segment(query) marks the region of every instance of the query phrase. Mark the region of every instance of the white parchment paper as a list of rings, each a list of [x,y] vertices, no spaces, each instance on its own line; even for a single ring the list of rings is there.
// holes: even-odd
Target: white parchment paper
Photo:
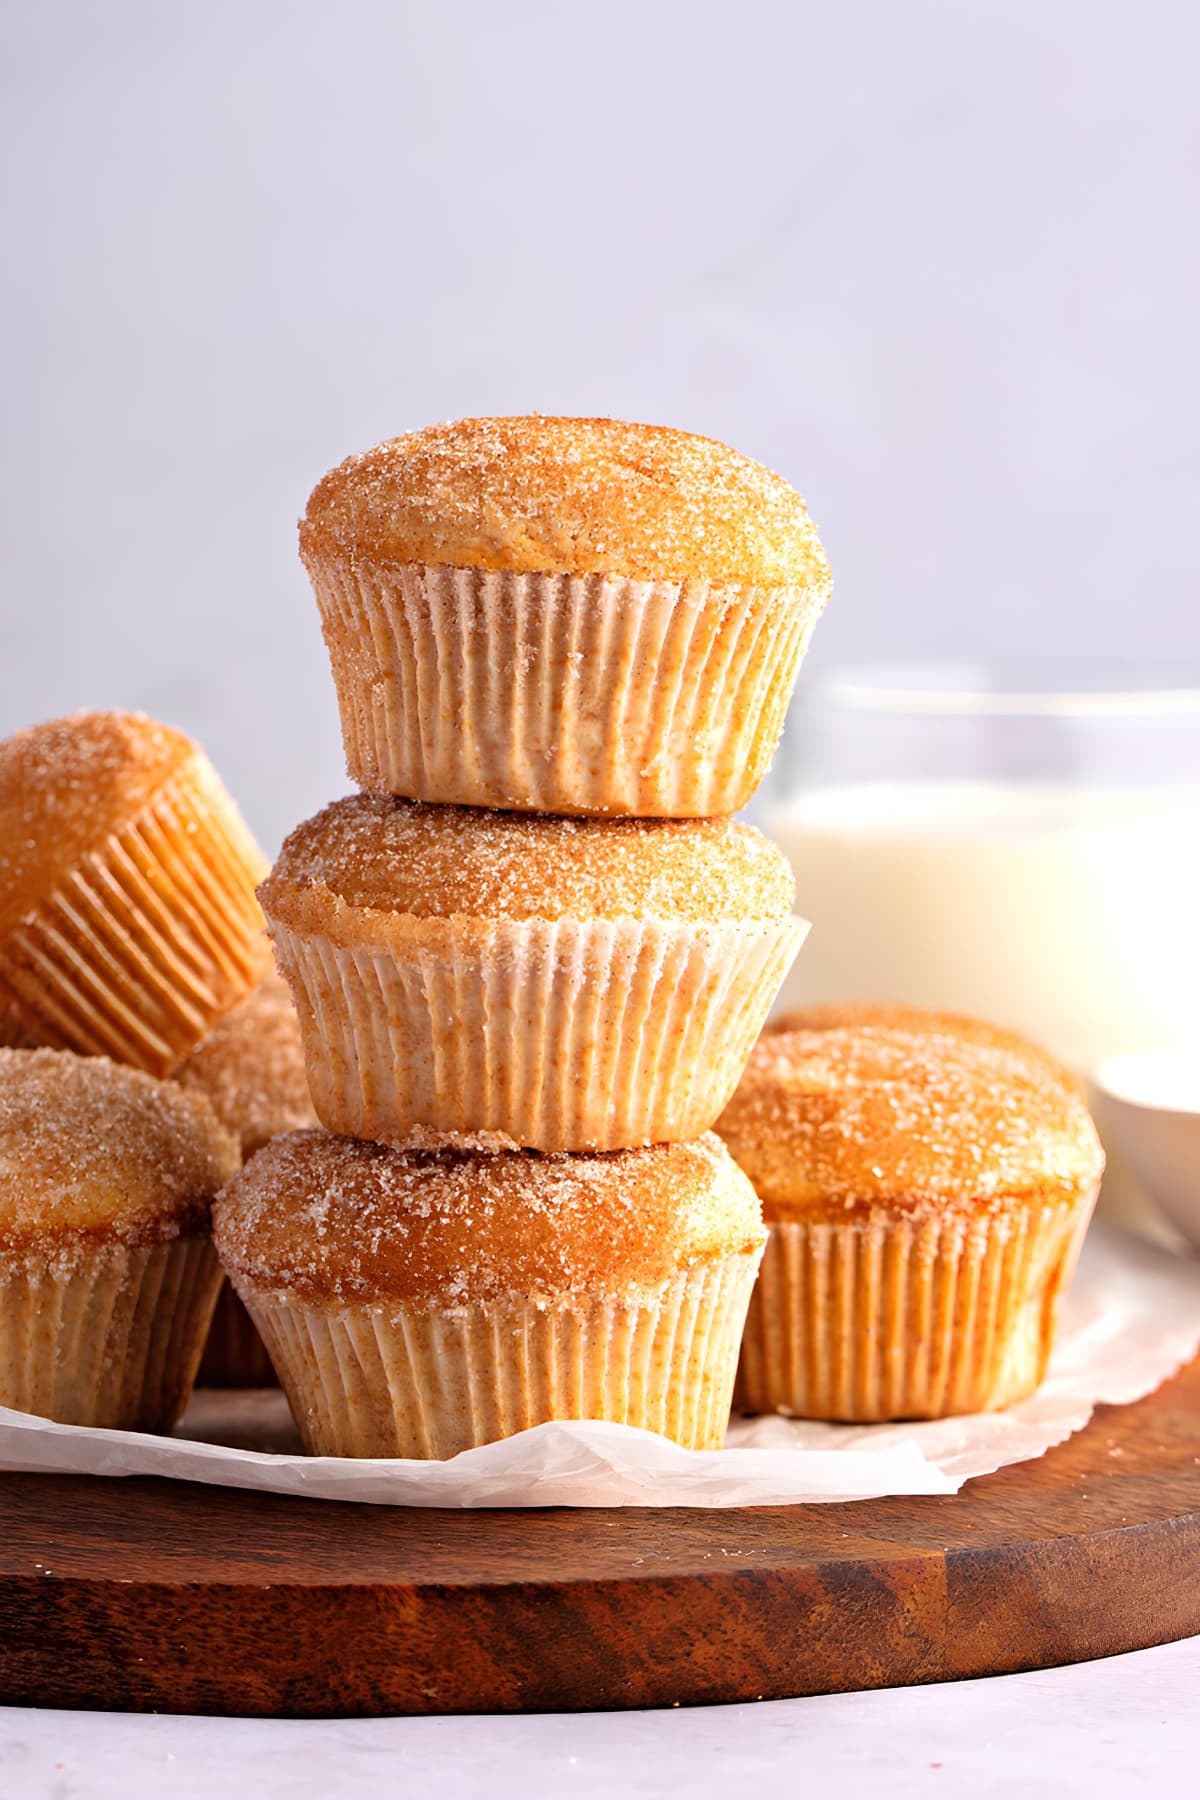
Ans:
[[[1150,1393],[1200,1348],[1200,1257],[1179,1256],[1099,1223],[1089,1233],[1047,1380],[1035,1396],[1005,1412],[926,1423],[853,1427],[770,1418],[734,1419],[723,1451],[689,1452],[655,1434],[604,1422],[550,1423],[441,1463],[305,1457],[278,1391],[200,1392],[173,1437],[72,1427],[0,1408],[0,1469],[158,1476],[317,1498],[422,1507],[639,1506],[731,1507],[955,1492],[966,1480],[1041,1454],[1083,1426],[1097,1403],[1127,1403]]]

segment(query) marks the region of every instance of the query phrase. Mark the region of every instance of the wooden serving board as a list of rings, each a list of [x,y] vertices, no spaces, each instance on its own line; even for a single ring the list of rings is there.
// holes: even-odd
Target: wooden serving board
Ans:
[[[1101,1408],[1085,1431],[1043,1458],[968,1484],[959,1496],[741,1510],[431,1511],[309,1501],[172,1482],[41,1475],[0,1475],[0,1702],[55,1706],[294,1716],[622,1708],[736,1701],[979,1676],[1112,1654],[1200,1632],[1200,1361],[1148,1399],[1126,1408]]]

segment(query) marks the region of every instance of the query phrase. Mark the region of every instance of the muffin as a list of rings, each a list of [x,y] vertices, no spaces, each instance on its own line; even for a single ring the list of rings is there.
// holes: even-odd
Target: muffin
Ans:
[[[715,1138],[593,1156],[401,1152],[316,1131],[276,1138],[225,1188],[214,1211],[214,1235],[222,1262],[268,1345],[306,1446],[314,1454],[442,1459],[552,1419],[605,1419],[660,1432],[691,1448],[717,1448],[723,1440],[742,1324],[765,1236],[754,1190]]]
[[[783,853],[753,829],[730,821],[590,820],[427,806],[384,796],[359,795],[336,802],[292,833],[260,895],[299,1016],[313,1105],[327,1129],[400,1146],[533,1147],[547,1152],[621,1148],[696,1137],[710,1126],[727,1100],[806,927],[791,916],[794,881]]]
[[[771,1019],[764,1030],[770,1033],[851,1028],[857,1031],[894,1028],[918,1030],[924,1035],[935,1036],[946,1035],[1013,1051],[1039,1061],[1065,1084],[1083,1096],[1085,1086],[1078,1076],[1037,1044],[1012,1029],[959,1013],[917,1008],[896,1003],[854,1002],[829,1002],[796,1007]]]
[[[285,980],[273,972],[233,1009],[180,1065],[173,1079],[208,1098],[220,1122],[238,1139],[243,1159],[247,1159],[274,1136],[317,1124],[309,1095],[298,1021]]]
[[[178,1083],[207,1096],[220,1120],[240,1142],[242,1156],[247,1159],[273,1136],[317,1124],[307,1089],[298,1021],[284,980],[273,973],[225,1017],[174,1074]],[[239,1386],[274,1385],[275,1378],[268,1354],[235,1292],[227,1283],[220,1291],[198,1378],[202,1385]]]
[[[300,528],[301,554],[313,583],[337,689],[349,774],[361,787],[431,802],[572,814],[692,817],[731,814],[747,802],[771,762],[802,656],[831,587],[826,559],[801,497],[781,478],[718,442],[682,432],[616,420],[533,417],[466,419],[407,434],[345,461],[316,486]]]
[[[756,1046],[735,1096],[716,1127],[762,1198],[770,1237],[743,1344],[736,1403],[742,1410],[861,1422],[941,1416],[1001,1408],[1034,1392],[1046,1371],[1062,1297],[1096,1198],[1104,1161],[1098,1138],[1077,1088],[1047,1056],[1009,1033],[969,1036],[931,1027],[928,1015],[893,1010],[893,1024],[768,1032]]]
[[[158,1075],[167,1074],[270,967],[254,886],[267,866],[204,753],[191,740],[139,713],[83,712],[18,732],[0,744],[0,1009],[7,1038],[105,1055]]]
[[[78,1425],[168,1430],[187,1404],[222,1276],[208,1233],[211,1200],[238,1167],[237,1147],[203,1098],[103,1058],[82,1058],[66,1051],[0,1049],[0,1405]]]
[[[15,1000],[0,992],[0,1047],[31,1048],[41,1047],[35,1037],[31,1035],[24,1021],[22,1013]]]

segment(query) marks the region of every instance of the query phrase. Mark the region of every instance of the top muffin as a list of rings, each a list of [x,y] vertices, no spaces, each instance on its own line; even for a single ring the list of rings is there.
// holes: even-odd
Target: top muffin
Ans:
[[[779,476],[720,442],[678,430],[609,420],[535,416],[466,419],[411,432],[344,461],[317,485],[300,528],[302,552],[324,540],[388,563],[416,562],[519,572],[614,573],[637,579],[701,580],[783,588],[828,580],[828,563],[801,496]]]
[[[776,748],[800,661],[829,593],[829,566],[803,500],[783,479],[725,445],[679,431],[609,420],[534,417],[467,419],[410,433],[346,460],[317,485],[300,528],[300,550],[314,587],[337,691],[349,774],[363,789],[434,803],[553,813],[693,819],[735,813],[752,795]]]

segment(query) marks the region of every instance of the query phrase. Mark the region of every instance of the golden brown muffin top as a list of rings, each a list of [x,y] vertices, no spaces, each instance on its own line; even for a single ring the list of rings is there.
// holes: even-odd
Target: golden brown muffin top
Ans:
[[[339,906],[434,919],[468,916],[490,920],[652,918],[703,923],[784,918],[791,910],[795,882],[783,852],[756,830],[728,819],[699,820],[583,819],[428,805],[385,796],[359,794],[337,801],[291,833],[259,894],[268,915],[285,923],[312,922],[303,901],[313,898],[334,915]]]
[[[222,1263],[235,1279],[315,1300],[391,1300],[452,1306],[513,1296],[551,1299],[569,1294],[618,1295],[659,1286],[688,1268],[759,1248],[765,1239],[760,1206],[750,1184],[713,1134],[689,1142],[589,1155],[396,1151],[319,1130],[275,1138],[224,1190],[214,1209],[214,1238]]]
[[[187,761],[201,754],[188,737],[137,712],[83,711],[19,731],[0,743],[0,932],[12,926],[113,833],[125,827]]]
[[[964,1014],[905,1005],[865,1002],[830,1002],[794,1008],[768,1022],[766,1033],[807,1030],[817,1031],[846,1027],[857,1030],[894,1029],[907,1030],[930,1036],[946,1035],[1005,1049],[1036,1059],[1055,1071],[1060,1080],[1081,1094],[1085,1091],[1079,1077],[1040,1046],[1016,1031]]]
[[[243,1157],[248,1157],[276,1135],[317,1124],[308,1089],[298,1021],[286,983],[275,973],[265,978],[241,1003],[231,1010],[173,1074],[174,1081],[207,1097],[222,1124],[240,1140]]]
[[[301,555],[320,554],[328,545],[375,562],[432,564],[518,572],[597,573],[633,579],[740,583],[780,589],[829,584],[828,564],[802,498],[782,478],[719,442],[674,429],[607,420],[536,416],[465,419],[412,432],[349,458],[324,477],[311,495],[301,529]]]
[[[838,1028],[768,1032],[757,1043],[741,1082],[716,1128],[761,1195],[768,1220],[872,1212],[914,1213],[930,1207],[985,1212],[1014,1199],[1068,1198],[1098,1182],[1104,1161],[1095,1129],[1078,1092],[1043,1053],[975,1039],[914,1027]]]
[[[211,1200],[240,1164],[237,1146],[203,1097],[101,1057],[81,1057],[67,1051],[0,1049],[0,1250],[41,1253],[82,1240],[137,1244],[163,1241],[186,1231],[206,1229]]]

